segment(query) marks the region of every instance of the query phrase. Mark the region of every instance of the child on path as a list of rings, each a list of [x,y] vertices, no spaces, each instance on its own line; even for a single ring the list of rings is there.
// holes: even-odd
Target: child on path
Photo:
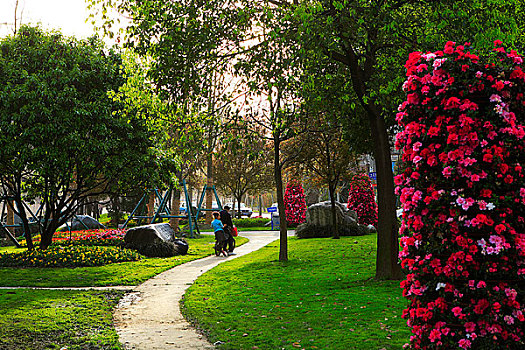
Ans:
[[[219,218],[220,218],[220,216],[219,212],[213,212],[213,215],[214,219],[211,224],[214,230],[215,238],[216,241],[215,246],[215,250],[216,256],[220,256],[220,254],[223,254],[226,258],[229,254],[224,250],[226,239],[225,233],[223,227],[223,225]]]

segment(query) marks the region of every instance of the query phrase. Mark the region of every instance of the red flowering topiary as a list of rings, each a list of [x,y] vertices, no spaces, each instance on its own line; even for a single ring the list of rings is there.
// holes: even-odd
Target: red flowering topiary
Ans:
[[[493,52],[482,58],[470,52],[469,44],[455,46],[454,42],[447,42],[444,51],[424,54],[417,52],[411,54],[406,65],[408,78],[404,86],[408,99],[400,105],[397,121],[404,130],[398,134],[396,146],[403,149],[404,170],[395,180],[404,211],[400,232],[402,249],[400,257],[408,278],[402,282],[403,292],[410,304],[403,314],[413,331],[410,347],[416,349],[525,349],[525,192],[523,166],[524,159],[525,74],[520,66],[524,60],[514,51],[507,52],[498,41]]]
[[[306,202],[303,188],[300,182],[294,181],[290,181],[287,185],[284,196],[285,208],[285,214],[288,225],[295,226],[305,222],[306,212]]]
[[[351,210],[355,211],[358,217],[358,222],[363,225],[372,225],[377,228],[378,216],[377,211],[378,209],[370,179],[366,174],[355,174],[350,181],[350,187],[347,207]]]

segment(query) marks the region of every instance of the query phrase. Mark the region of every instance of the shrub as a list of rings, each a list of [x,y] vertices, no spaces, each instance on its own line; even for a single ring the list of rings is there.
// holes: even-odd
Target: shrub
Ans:
[[[284,197],[285,209],[285,215],[287,222],[290,227],[293,227],[305,222],[306,218],[306,202],[304,192],[301,184],[298,181],[294,180],[288,183],[285,191]]]
[[[249,218],[233,219],[233,222],[235,226],[240,227],[262,227],[267,225],[270,221],[270,220],[271,219],[258,217],[259,218]]]
[[[411,348],[418,349],[525,349],[525,195],[523,167],[524,155],[525,75],[520,66],[523,60],[515,51],[508,52],[496,41],[494,51],[481,58],[471,52],[468,44],[456,46],[454,42],[447,42],[444,51],[424,54],[417,52],[411,54],[406,65],[408,78],[404,85],[408,98],[400,107],[396,118],[403,130],[397,137],[396,146],[403,149],[404,171],[395,178],[404,211],[400,232],[402,248],[400,256],[408,277],[402,283],[404,296],[408,298],[409,304],[403,315],[412,329]]]
[[[347,208],[356,212],[358,218],[358,222],[363,225],[372,225],[377,228],[378,216],[378,209],[370,179],[366,174],[355,174],[350,181],[350,185]]]
[[[299,238],[329,238],[334,236],[333,231],[331,226],[318,226],[302,224],[297,228],[295,235]],[[352,228],[349,227],[345,228],[339,227],[339,236],[360,236],[368,234],[369,232],[366,226],[359,225],[358,227]]]
[[[100,266],[113,263],[141,260],[139,254],[131,250],[112,247],[97,247],[75,246],[52,246],[44,250],[36,250],[11,253],[4,253],[0,254],[0,266],[5,267],[71,267]]]

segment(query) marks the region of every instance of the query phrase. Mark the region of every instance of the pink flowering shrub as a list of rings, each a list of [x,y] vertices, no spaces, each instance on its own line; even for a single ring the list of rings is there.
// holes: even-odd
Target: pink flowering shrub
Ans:
[[[411,53],[406,65],[408,78],[404,85],[408,98],[399,108],[397,120],[403,131],[398,134],[396,146],[403,151],[404,171],[394,179],[404,210],[401,228],[401,263],[408,276],[401,286],[409,304],[403,315],[413,331],[409,347],[415,349],[525,349],[525,209],[524,162],[525,74],[521,67],[523,60],[515,51],[506,52],[500,41],[496,41],[494,51],[481,58],[472,53],[469,44],[459,45],[449,41],[443,51],[423,54],[418,52]]]
[[[377,228],[378,217],[377,213],[378,209],[370,179],[366,174],[355,174],[350,181],[350,187],[347,208],[356,212],[358,218],[358,222],[363,225],[372,225]]]
[[[301,184],[297,181],[290,181],[287,185],[284,196],[285,210],[285,214],[287,222],[290,226],[296,226],[300,224],[305,222],[306,218],[306,202],[303,188]]]

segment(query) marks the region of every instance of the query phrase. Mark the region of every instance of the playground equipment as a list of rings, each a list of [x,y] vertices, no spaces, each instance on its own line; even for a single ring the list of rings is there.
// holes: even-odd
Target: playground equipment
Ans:
[[[172,215],[171,213],[169,200],[173,192],[173,185],[163,194],[157,189],[151,189],[145,192],[136,206],[122,226],[122,228],[125,228],[131,220],[144,221],[151,223],[153,223],[160,219],[168,218],[174,218],[187,219],[191,238],[195,237],[195,230],[200,236],[200,230],[197,223],[197,219],[202,211],[210,211],[214,209],[208,209],[202,208],[202,206],[205,195],[206,189],[212,189],[214,193],[219,209],[222,210],[221,204],[214,186],[209,187],[205,185],[199,200],[196,211],[192,210],[191,199],[188,192],[185,180],[180,183],[184,193],[184,199],[187,207],[183,215]],[[146,203],[152,191],[154,194],[157,202],[159,203],[153,215],[148,215],[146,212]]]

